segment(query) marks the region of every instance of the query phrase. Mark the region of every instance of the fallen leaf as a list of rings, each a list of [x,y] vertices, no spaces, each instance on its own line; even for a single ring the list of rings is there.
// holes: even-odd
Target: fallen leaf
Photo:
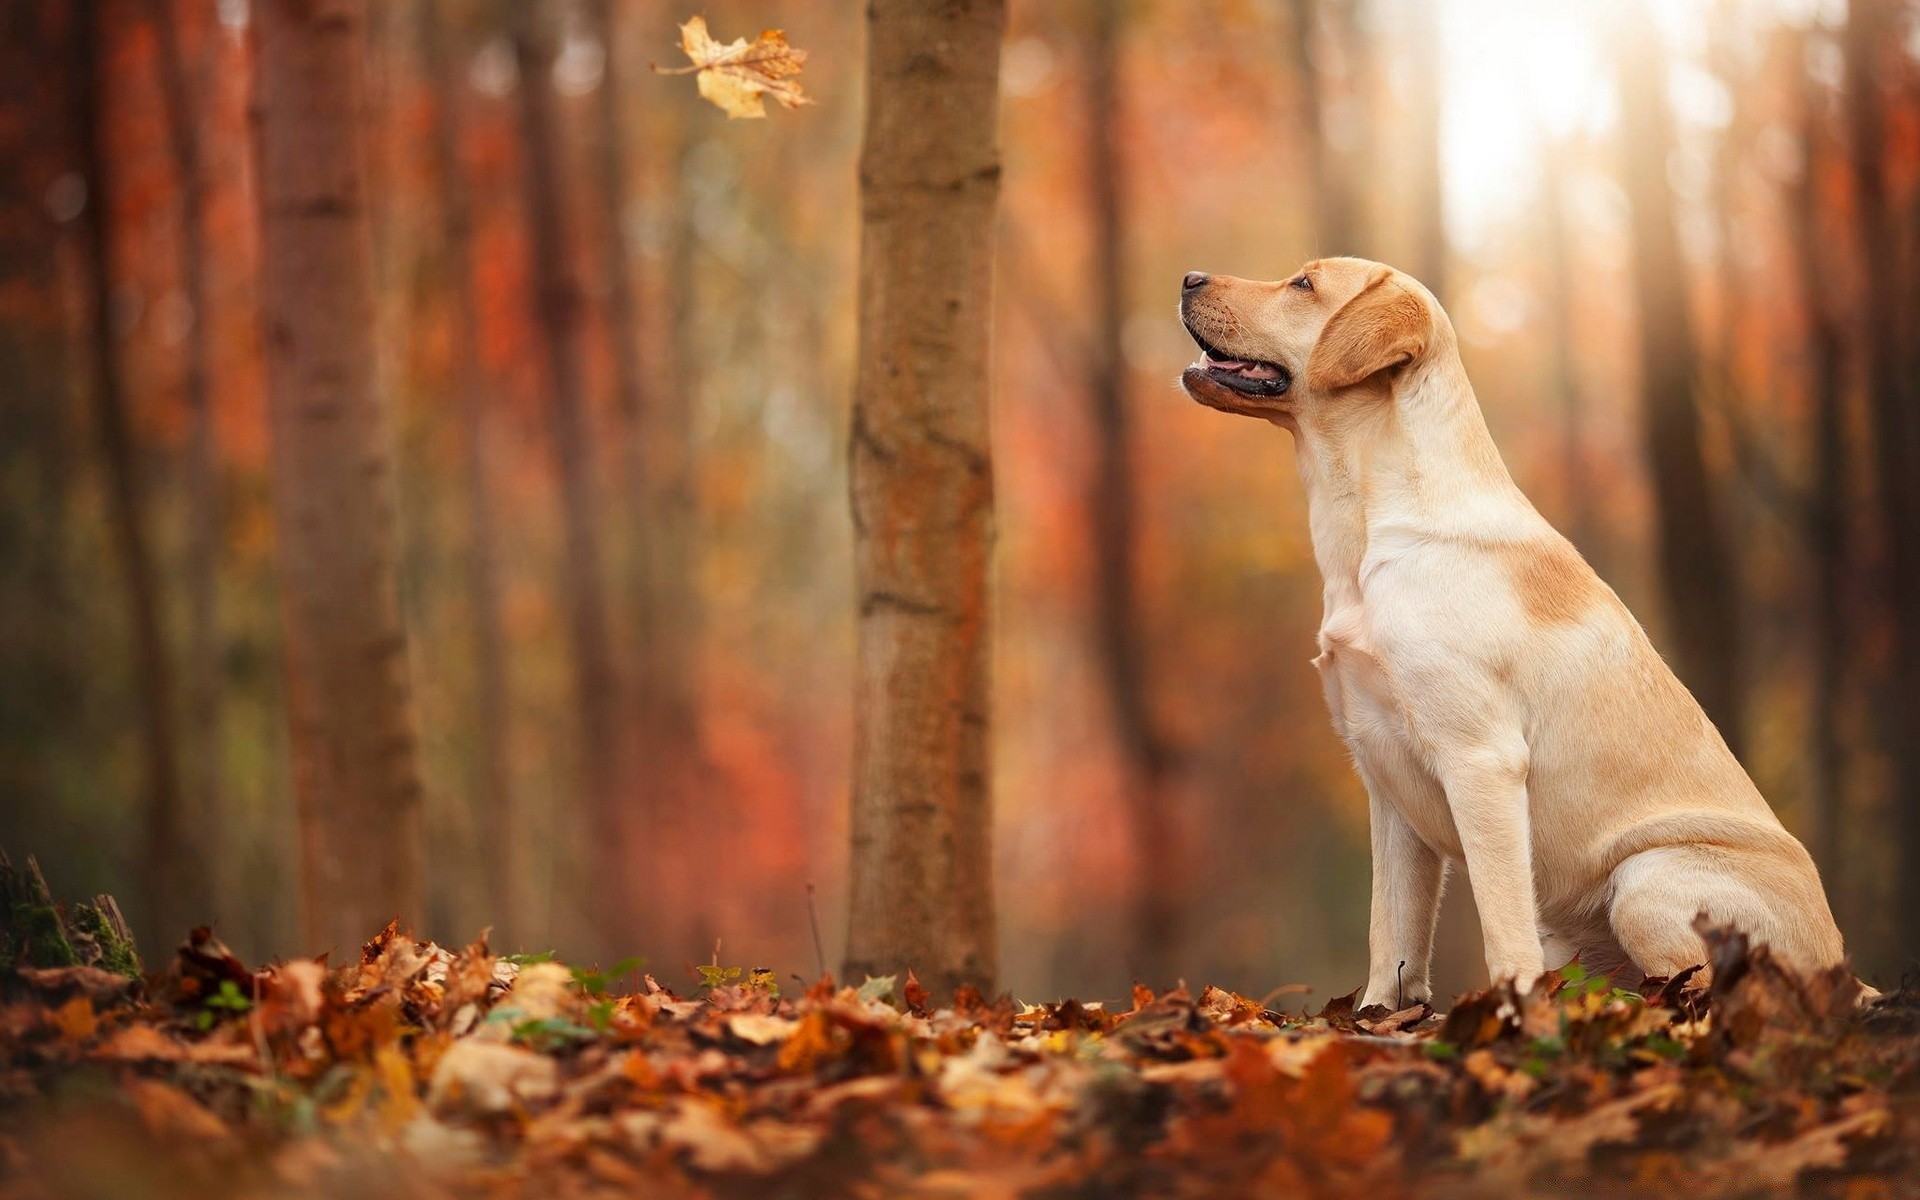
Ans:
[[[427,1099],[428,1106],[439,1117],[461,1112],[479,1115],[503,1114],[522,1106],[550,1099],[558,1089],[558,1067],[552,1058],[517,1047],[469,1038],[455,1043],[441,1058],[432,1076]]]
[[[218,1116],[180,1089],[156,1080],[133,1078],[124,1083],[124,1091],[148,1130],[155,1138],[165,1142],[181,1139],[219,1141],[230,1138],[231,1132]]]
[[[732,1035],[752,1044],[762,1046],[785,1042],[799,1027],[799,1022],[789,1018],[751,1013],[731,1015],[727,1020],[727,1029]]]
[[[796,79],[807,56],[805,51],[789,46],[782,30],[765,30],[751,43],[742,37],[724,45],[712,37],[702,16],[694,16],[681,25],[682,47],[693,65],[676,69],[653,68],[658,74],[696,74],[699,94],[726,112],[729,118],[765,118],[764,97],[771,97],[788,109],[811,103]]]
[[[98,1028],[99,1022],[91,1000],[85,995],[76,995],[50,1013],[50,1022],[58,1031],[63,1041],[70,1043],[83,1042],[93,1037]]]

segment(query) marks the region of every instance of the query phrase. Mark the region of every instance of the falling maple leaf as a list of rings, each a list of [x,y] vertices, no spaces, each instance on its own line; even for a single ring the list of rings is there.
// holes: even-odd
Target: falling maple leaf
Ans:
[[[805,51],[789,46],[781,29],[764,30],[752,43],[741,37],[723,45],[711,36],[703,16],[694,16],[681,25],[681,45],[693,65],[674,69],[653,68],[656,73],[670,75],[696,74],[699,93],[727,113],[729,118],[765,118],[764,97],[770,96],[788,109],[811,103],[796,78],[807,56]]]

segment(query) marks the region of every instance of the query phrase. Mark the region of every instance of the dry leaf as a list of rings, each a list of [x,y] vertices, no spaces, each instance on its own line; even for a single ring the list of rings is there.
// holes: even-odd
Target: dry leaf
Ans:
[[[796,78],[806,58],[806,52],[789,46],[781,30],[765,30],[751,43],[742,37],[724,45],[712,37],[702,16],[694,16],[681,25],[682,47],[693,65],[671,70],[654,67],[659,74],[696,74],[699,93],[733,118],[765,118],[764,97],[771,97],[788,109],[811,103]]]
[[[218,1116],[180,1089],[155,1080],[133,1078],[124,1082],[123,1089],[149,1131],[157,1138],[167,1141],[180,1139],[220,1141],[230,1137],[230,1131]]]
[[[49,1018],[64,1042],[77,1043],[85,1041],[93,1036],[97,1030],[99,1022],[90,999],[84,995],[76,995],[51,1013]]]

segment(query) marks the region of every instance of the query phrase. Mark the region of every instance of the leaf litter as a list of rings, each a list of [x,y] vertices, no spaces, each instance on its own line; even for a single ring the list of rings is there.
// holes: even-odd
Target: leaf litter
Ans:
[[[1450,1010],[1355,1011],[1351,995],[1300,1016],[1218,988],[1135,993],[1123,1004],[992,1001],[969,989],[940,1004],[911,975],[842,986],[827,978],[783,996],[766,970],[701,969],[684,998],[629,961],[608,970],[571,970],[547,956],[496,957],[482,941],[453,951],[387,927],[345,966],[304,959],[248,969],[207,930],[196,930],[165,969],[134,984],[18,965],[0,976],[0,1200],[112,1194],[775,1197],[1370,1196],[1920,1194],[1920,994],[1905,992],[1863,1009],[1847,975],[1796,976],[1732,930],[1703,929],[1715,983],[1691,975],[1624,993],[1574,964],[1522,994],[1507,986],[1462,996]]]

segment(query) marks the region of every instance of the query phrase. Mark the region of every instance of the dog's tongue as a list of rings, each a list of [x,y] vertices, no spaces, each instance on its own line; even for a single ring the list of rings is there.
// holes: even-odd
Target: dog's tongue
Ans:
[[[1215,369],[1243,375],[1255,379],[1266,379],[1277,378],[1278,372],[1271,365],[1247,360],[1208,358],[1208,365]]]

